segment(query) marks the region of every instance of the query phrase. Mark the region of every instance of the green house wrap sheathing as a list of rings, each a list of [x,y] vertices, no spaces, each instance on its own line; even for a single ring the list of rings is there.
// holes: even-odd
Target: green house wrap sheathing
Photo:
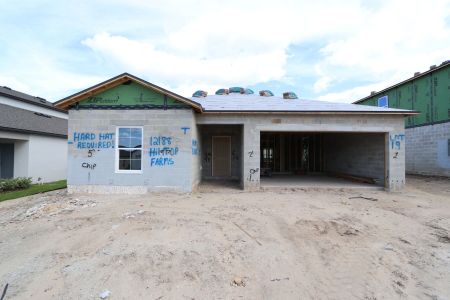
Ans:
[[[117,106],[121,105],[126,106],[139,106],[143,105],[156,106],[179,107],[189,108],[189,106],[170,97],[165,97],[164,95],[152,90],[137,83],[129,81],[103,92],[91,96],[86,99],[79,102],[79,107],[100,106]]]
[[[378,99],[384,96],[388,96],[388,101],[389,107],[420,111],[420,115],[410,116],[405,119],[405,126],[410,127],[440,123],[450,121],[450,63],[442,67],[427,72],[423,74],[387,89],[363,100],[357,101],[357,104],[366,105],[377,106]]]

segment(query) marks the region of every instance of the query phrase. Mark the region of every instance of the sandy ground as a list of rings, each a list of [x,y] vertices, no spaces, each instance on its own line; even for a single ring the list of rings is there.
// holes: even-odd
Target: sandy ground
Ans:
[[[409,177],[407,189],[400,193],[387,193],[383,191],[349,191],[341,190],[256,192],[249,193],[228,189],[215,193],[206,191],[190,195],[174,194],[155,194],[143,196],[115,196],[69,195],[61,191],[0,203],[0,294],[5,284],[10,283],[5,299],[98,299],[101,292],[110,291],[109,299],[450,299],[450,180]],[[373,201],[354,197],[360,195],[379,200]]]

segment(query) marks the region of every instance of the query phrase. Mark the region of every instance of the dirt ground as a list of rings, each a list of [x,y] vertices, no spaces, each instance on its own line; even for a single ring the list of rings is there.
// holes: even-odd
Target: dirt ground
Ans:
[[[398,194],[379,191],[313,190],[258,192],[244,192],[230,189],[190,194],[154,194],[142,196],[67,195],[64,190],[0,203],[0,295],[5,284],[10,283],[5,299],[99,299],[102,292],[111,299],[450,299],[450,179],[409,177],[406,189]],[[373,199],[353,198],[361,195]]]

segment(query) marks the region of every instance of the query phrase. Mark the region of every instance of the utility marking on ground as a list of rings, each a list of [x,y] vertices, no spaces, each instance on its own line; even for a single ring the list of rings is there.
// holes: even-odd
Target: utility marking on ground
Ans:
[[[237,224],[235,222],[231,222],[242,231],[248,236],[251,238],[257,243],[261,246],[263,245],[254,237],[250,234]]]

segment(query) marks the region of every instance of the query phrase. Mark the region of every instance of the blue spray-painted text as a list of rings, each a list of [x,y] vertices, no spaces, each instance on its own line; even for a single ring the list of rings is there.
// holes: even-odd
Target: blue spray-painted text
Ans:
[[[84,133],[77,132],[73,132],[73,143],[76,143],[76,147],[79,149],[97,149],[114,148],[114,144],[113,139],[114,133],[97,133],[99,134],[94,133],[82,132]]]
[[[405,135],[403,134],[399,134],[395,135],[390,135],[390,139],[391,149],[401,150],[401,142],[404,141],[405,137]]]
[[[168,166],[176,164],[173,157],[178,155],[179,151],[178,147],[172,145],[173,143],[173,138],[166,136],[159,136],[155,137],[150,137],[150,146],[149,150],[150,162],[150,167],[157,166]],[[153,147],[155,146],[164,146],[162,147]]]
[[[192,142],[192,155],[198,155],[199,153],[198,147],[198,143],[197,140],[193,139]]]

